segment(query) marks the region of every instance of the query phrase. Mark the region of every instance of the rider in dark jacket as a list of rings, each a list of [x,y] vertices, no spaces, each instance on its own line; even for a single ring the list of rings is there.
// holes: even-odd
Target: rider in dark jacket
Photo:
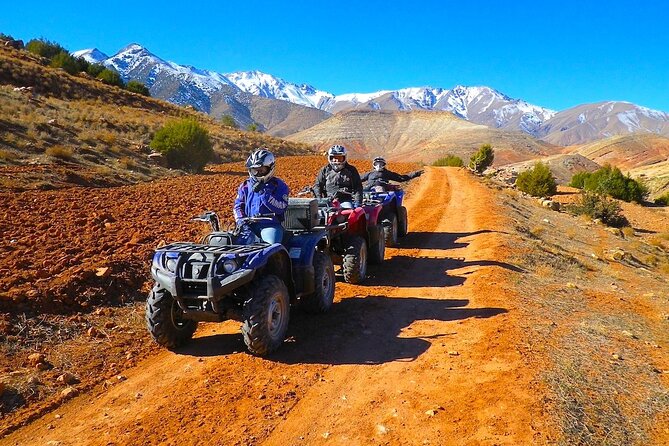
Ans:
[[[251,153],[247,160],[246,165],[250,177],[239,186],[238,193],[233,206],[234,216],[237,223],[242,228],[240,242],[244,244],[253,242],[256,237],[268,243],[281,243],[284,231],[281,223],[284,219],[284,215],[288,202],[289,188],[283,181],[274,176],[275,164],[275,157],[268,149],[260,148]],[[248,224],[244,218],[256,216],[274,214],[266,220],[262,220]]]
[[[328,151],[328,165],[324,166],[319,172],[313,189],[316,195],[321,198],[337,198],[343,207],[358,207],[362,203],[363,193],[362,181],[358,172],[355,167],[347,163],[347,156],[345,147],[338,145],[334,145]]]
[[[403,175],[386,169],[386,160],[382,157],[376,157],[373,161],[374,170],[366,173],[361,177],[362,182],[366,182],[365,189],[371,189],[377,186],[381,186],[382,187],[390,181],[404,182],[420,176],[423,172],[422,170],[416,171]]]

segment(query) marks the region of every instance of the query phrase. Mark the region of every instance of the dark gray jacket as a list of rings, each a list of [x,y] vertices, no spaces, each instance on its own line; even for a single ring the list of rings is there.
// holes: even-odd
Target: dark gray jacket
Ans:
[[[319,172],[313,189],[317,196],[321,198],[336,198],[342,201],[352,201],[358,203],[362,203],[363,188],[361,178],[356,168],[347,162],[341,171],[337,172],[329,164],[323,167]],[[353,195],[351,196],[347,194],[343,194],[340,192],[347,192]]]

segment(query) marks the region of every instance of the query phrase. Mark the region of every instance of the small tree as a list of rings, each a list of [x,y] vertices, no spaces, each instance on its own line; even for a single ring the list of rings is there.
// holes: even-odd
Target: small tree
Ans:
[[[131,80],[127,83],[126,88],[127,90],[142,95],[146,96],[150,96],[150,93],[148,88],[142,83],[138,81],[134,80]]]
[[[221,124],[226,127],[234,128],[238,128],[238,126],[236,122],[232,116],[226,114],[221,117]]]
[[[61,68],[68,73],[73,75],[79,72],[79,65],[76,59],[67,52],[60,52],[51,59],[50,66],[56,68]]]
[[[641,203],[648,194],[648,190],[646,186],[637,180],[633,179],[628,175],[623,175],[619,168],[606,165],[584,178],[583,189],[626,201],[633,201]]]
[[[487,168],[491,165],[494,159],[494,152],[492,146],[489,144],[483,144],[476,153],[471,156],[468,167],[472,170],[478,173],[481,173]]]
[[[254,132],[258,131],[258,125],[255,123],[251,123],[246,127],[247,131]]]
[[[516,180],[516,186],[522,191],[536,197],[545,197],[553,195],[557,192],[557,187],[556,182],[548,166],[545,163],[537,162],[533,168],[524,172],[520,173]]]
[[[102,80],[105,84],[117,86],[123,88],[124,84],[122,79],[119,74],[115,71],[105,68],[95,77]]]
[[[86,71],[90,76],[96,77],[105,70],[104,66],[100,64],[91,64],[87,67]]]
[[[26,46],[26,49],[30,52],[46,58],[50,60],[60,53],[65,52],[67,53],[67,50],[59,44],[54,42],[49,41],[43,38],[38,39],[34,39],[29,41]]]
[[[207,162],[211,160],[213,156],[213,151],[211,142],[207,130],[201,126],[198,122],[192,119],[183,119],[181,120],[168,122],[164,127],[157,131],[150,145],[155,150],[165,155],[167,162],[170,167],[181,168],[198,172],[202,171]]]
[[[463,161],[460,157],[453,155],[449,154],[446,156],[438,159],[434,161],[432,165],[435,166],[462,167],[464,165]]]
[[[590,192],[585,191],[581,193],[580,202],[569,207],[572,212],[578,215],[584,214],[594,219],[598,219],[608,226],[619,227],[626,226],[630,223],[623,214],[619,203],[614,200],[608,199],[606,196]]]
[[[585,185],[585,182],[591,175],[592,174],[586,171],[582,171],[584,172],[579,172],[573,175],[571,181],[570,180],[569,186],[580,189],[583,189]]]

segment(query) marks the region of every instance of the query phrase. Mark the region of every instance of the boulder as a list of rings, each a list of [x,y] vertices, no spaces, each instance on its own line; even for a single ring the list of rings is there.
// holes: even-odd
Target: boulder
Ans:
[[[34,367],[41,363],[45,363],[46,361],[46,357],[44,354],[40,353],[34,353],[28,356],[28,364]]]

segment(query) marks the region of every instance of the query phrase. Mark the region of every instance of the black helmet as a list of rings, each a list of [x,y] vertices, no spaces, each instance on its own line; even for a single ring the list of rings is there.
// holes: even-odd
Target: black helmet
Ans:
[[[258,148],[251,153],[246,162],[246,168],[248,169],[250,177],[251,177],[259,181],[266,182],[274,175],[275,165],[275,157],[267,148]]]
[[[385,169],[386,164],[386,160],[382,157],[375,157],[373,161],[373,166],[375,170],[380,172],[381,171]]]
[[[341,145],[333,145],[328,151],[328,161],[331,167],[336,171],[342,170],[347,160],[347,152],[345,147]]]

